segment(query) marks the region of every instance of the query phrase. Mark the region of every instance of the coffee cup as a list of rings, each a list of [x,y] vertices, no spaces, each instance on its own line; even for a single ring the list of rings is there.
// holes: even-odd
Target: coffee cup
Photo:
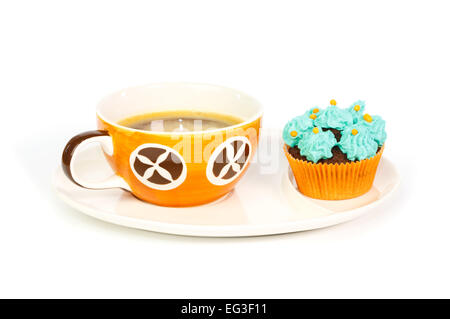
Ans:
[[[66,176],[81,187],[93,189],[102,189],[118,187],[129,191],[139,199],[158,205],[179,207],[200,205],[214,201],[228,194],[244,175],[257,148],[262,112],[261,104],[253,98],[237,90],[213,85],[189,83],[160,83],[123,89],[104,98],[97,106],[97,129],[76,135],[67,143],[62,156],[62,165]],[[123,124],[125,119],[136,118],[144,114],[177,114],[213,114],[227,118],[233,117],[239,121],[223,127],[205,130],[183,131],[165,131],[136,129]],[[76,171],[75,163],[82,155],[81,150],[89,143],[99,143],[108,162],[115,174],[103,180],[94,182],[86,179]]]

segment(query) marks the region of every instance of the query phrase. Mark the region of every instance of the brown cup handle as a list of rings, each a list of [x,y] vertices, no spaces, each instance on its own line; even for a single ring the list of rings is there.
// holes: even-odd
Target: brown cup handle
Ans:
[[[93,143],[100,143],[104,152],[109,155],[113,155],[113,148],[112,139],[107,131],[93,130],[75,135],[65,146],[62,156],[62,167],[65,174],[72,182],[82,187],[91,189],[122,188],[130,190],[128,184],[119,176],[115,174],[104,180],[95,182],[89,181],[84,181],[76,172],[74,165],[81,149],[88,144]]]

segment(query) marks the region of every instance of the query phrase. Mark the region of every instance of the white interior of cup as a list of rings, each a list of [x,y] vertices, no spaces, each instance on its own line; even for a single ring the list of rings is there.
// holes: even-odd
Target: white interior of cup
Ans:
[[[160,83],[128,88],[114,93],[106,97],[98,104],[97,113],[99,117],[108,122],[117,124],[119,121],[133,116],[155,112],[159,112],[185,110],[189,110],[203,112],[211,112],[234,116],[243,119],[244,123],[253,121],[262,115],[262,108],[259,102],[253,98],[239,91],[229,88],[206,84],[186,83]]]

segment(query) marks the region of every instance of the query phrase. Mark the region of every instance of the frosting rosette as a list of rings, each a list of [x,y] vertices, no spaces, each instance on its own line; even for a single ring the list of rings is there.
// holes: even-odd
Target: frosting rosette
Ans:
[[[378,144],[379,146],[383,145],[386,139],[387,135],[385,129],[385,121],[379,116],[370,116],[366,113],[364,120],[360,122],[369,129],[371,135]]]
[[[295,120],[296,119],[291,119],[285,126],[283,130],[283,139],[285,143],[291,147],[296,146],[300,138],[300,135],[298,131],[297,124]]]
[[[353,120],[352,116],[348,110],[338,108],[338,107],[332,105],[329,106],[318,115],[315,121],[315,125],[319,127],[326,128],[331,128],[341,130],[350,125],[353,124]]]
[[[365,101],[359,100],[355,102],[348,108],[347,109],[348,111],[351,115],[353,119],[353,124],[355,124],[362,120],[364,112],[365,106]]]
[[[314,114],[315,116],[316,117],[320,115],[323,111],[324,110],[322,110],[318,107],[316,107],[318,106],[314,107],[305,112],[304,115],[305,115],[309,117]]]
[[[316,163],[321,159],[327,158],[331,158],[333,155],[331,149],[338,143],[333,133],[329,131],[324,131],[321,129],[316,127],[310,131],[305,133],[303,137],[299,140],[298,145],[300,150],[300,154],[306,157],[310,161]]]
[[[305,132],[312,129],[314,127],[313,120],[305,113],[304,115],[295,117],[286,124],[283,130],[283,139],[287,145],[292,147],[296,145]]]
[[[368,127],[362,124],[355,124],[348,127],[343,130],[341,138],[338,145],[342,152],[346,154],[348,159],[352,161],[358,161],[373,157],[376,153],[378,149],[378,144],[372,136]]]
[[[305,133],[314,127],[314,120],[309,117],[309,115],[305,114],[304,115],[296,117],[294,119],[296,123],[297,127],[301,134]]]

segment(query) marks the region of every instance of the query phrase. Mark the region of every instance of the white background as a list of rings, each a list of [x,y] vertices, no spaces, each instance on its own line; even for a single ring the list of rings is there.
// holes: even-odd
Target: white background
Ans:
[[[446,1],[210,1],[5,1],[0,4],[0,88],[1,130],[0,297],[389,297],[449,297],[450,271],[449,243],[450,237],[448,124],[450,116],[450,84],[449,7]],[[240,89],[259,99],[265,106],[265,125],[281,127],[287,119],[316,104],[324,105],[334,97],[342,107],[358,99],[366,99],[368,112],[382,115],[387,121],[388,140],[385,153],[401,170],[403,182],[397,194],[380,208],[357,220],[327,229],[287,235],[236,239],[189,238],[128,229],[98,221],[73,210],[58,200],[51,187],[50,180],[66,141],[79,132],[95,128],[95,105],[102,96],[123,87],[162,81],[188,81],[214,83]]]

